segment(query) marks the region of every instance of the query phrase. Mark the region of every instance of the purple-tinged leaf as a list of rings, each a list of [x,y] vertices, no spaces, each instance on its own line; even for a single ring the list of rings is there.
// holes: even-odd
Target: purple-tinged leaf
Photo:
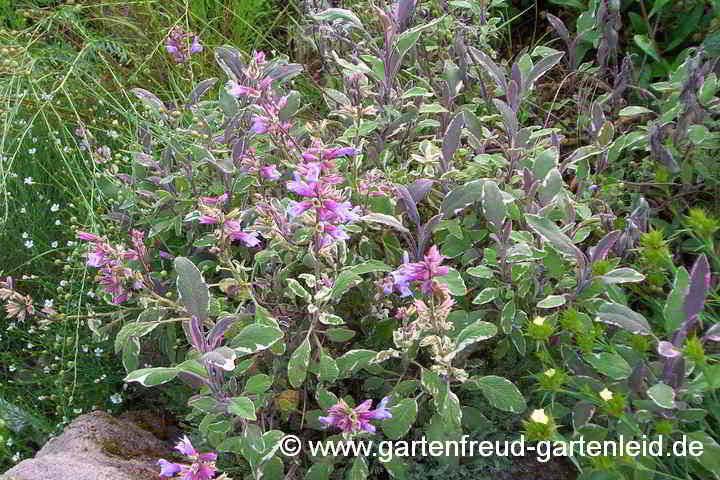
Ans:
[[[445,168],[445,170],[449,170],[449,167],[455,152],[459,145],[461,133],[464,122],[464,117],[462,112],[458,112],[450,122],[443,137],[442,152]]]
[[[681,351],[675,348],[673,344],[667,341],[659,341],[657,351],[660,356],[667,358],[673,358],[682,355]]]
[[[688,292],[689,282],[689,274],[685,268],[681,266],[676,271],[673,287],[664,305],[663,314],[665,321],[665,330],[668,335],[679,329],[685,320],[685,315],[683,307]]]
[[[546,73],[558,63],[564,55],[564,53],[561,52],[549,55],[543,58],[536,64],[533,67],[529,73],[527,78],[523,86],[523,91],[526,92],[532,87],[533,83]]]
[[[144,89],[140,88],[134,88],[130,90],[134,94],[144,103],[151,108],[157,112],[161,112],[166,110],[164,103],[160,99],[150,92]]]
[[[245,75],[244,72],[246,68],[241,59],[239,51],[233,47],[225,45],[218,47],[214,50],[214,55],[216,62],[227,75],[229,79],[237,83],[244,84]]]
[[[199,389],[205,386],[209,386],[209,381],[201,376],[197,374],[190,372],[184,371],[180,371],[177,375],[178,378],[192,388]]]
[[[639,362],[634,368],[628,380],[628,385],[631,390],[632,391],[638,394],[646,392],[646,385],[645,381],[649,376],[650,372],[647,366],[643,362]]]
[[[518,110],[520,100],[519,95],[519,87],[515,80],[511,80],[508,85],[508,89],[506,93],[506,96],[510,109],[515,112]]]
[[[678,356],[666,360],[663,369],[662,377],[665,383],[673,388],[678,388],[685,382],[685,360],[684,356]]]
[[[556,32],[565,42],[569,47],[570,39],[570,34],[568,30],[562,20],[555,16],[549,13],[546,13],[546,17]]]
[[[443,201],[440,209],[443,216],[447,219],[452,217],[471,204],[481,200],[483,186],[486,180],[474,180],[455,188],[449,192]]]
[[[507,214],[507,210],[505,206],[501,192],[498,186],[494,181],[489,180],[486,181],[484,186],[481,200],[483,213],[487,220],[498,230],[502,229]]]
[[[412,19],[413,14],[415,10],[415,0],[399,0],[396,5],[395,14],[395,19],[398,25],[398,33],[401,33],[406,30],[409,26]]]
[[[412,198],[416,204],[420,203],[426,198],[432,187],[432,185],[437,181],[430,179],[426,179],[422,178],[417,180],[411,184],[407,186],[407,188]]]
[[[708,340],[716,342],[720,342],[720,323],[717,323],[711,327],[706,333],[704,337],[704,340]]]
[[[511,110],[507,104],[501,100],[497,99],[492,99],[493,103],[501,114],[503,118],[503,122],[505,126],[506,132],[508,136],[511,143],[514,144],[514,140],[518,130],[518,122],[517,117],[515,112]]]
[[[266,76],[277,82],[282,82],[290,79],[294,77],[303,72],[303,66],[299,64],[293,64],[281,64],[270,69],[266,72]]]
[[[517,61],[512,65],[511,70],[510,81],[516,83],[517,87],[521,93],[525,93],[525,89],[522,89],[524,85],[523,76],[522,72]],[[510,86],[508,82],[508,91]],[[516,111],[516,109],[513,110]]]
[[[210,78],[200,82],[191,92],[188,97],[187,105],[190,106],[195,105],[199,100],[204,95],[217,83],[218,79],[216,78]]]
[[[593,263],[598,261],[605,260],[610,250],[613,246],[619,237],[621,233],[618,229],[609,233],[602,238],[595,247],[591,247],[589,250],[590,258],[590,262]]]
[[[703,253],[696,261],[693,266],[690,276],[690,283],[688,291],[684,304],[684,310],[686,322],[692,322],[698,314],[703,310],[705,299],[710,287],[710,269],[707,258]]]
[[[529,168],[526,167],[522,169],[523,175],[523,190],[527,193],[530,189],[533,183],[534,179],[532,172]]]
[[[432,234],[432,230],[437,223],[442,219],[442,215],[440,214],[434,216],[424,224],[419,227],[418,231],[417,248],[416,257],[418,260],[422,258],[430,239]]]
[[[408,214],[410,220],[417,225],[420,223],[420,219],[415,200],[412,197],[408,189],[404,186],[397,186],[396,190],[403,202],[404,207]]]
[[[231,315],[226,315],[217,320],[215,324],[208,335],[207,343],[210,349],[214,349],[222,342],[224,334],[227,330],[235,321],[237,318]]]
[[[488,73],[500,90],[507,91],[507,83],[504,72],[500,68],[492,59],[483,52],[470,45],[469,50],[471,58],[483,68]]]
[[[575,406],[572,413],[572,417],[573,427],[576,431],[580,428],[587,424],[593,416],[595,412],[597,407],[593,403],[580,401]]]
[[[613,325],[620,327],[634,334],[641,335],[652,335],[652,331],[650,326],[645,317],[623,305],[609,302],[603,302],[597,311],[596,321]]]
[[[208,350],[206,341],[204,336],[202,332],[202,323],[198,317],[194,315],[192,315],[191,320],[187,324],[186,334],[191,345],[196,348],[200,352],[205,352]],[[182,325],[185,326],[185,321]]]
[[[478,142],[483,142],[482,124],[476,115],[472,112],[468,110],[464,110],[463,113],[465,126]]]
[[[133,157],[134,161],[140,165],[150,168],[158,168],[159,164],[157,161],[153,160],[151,156],[142,152],[134,152]]]

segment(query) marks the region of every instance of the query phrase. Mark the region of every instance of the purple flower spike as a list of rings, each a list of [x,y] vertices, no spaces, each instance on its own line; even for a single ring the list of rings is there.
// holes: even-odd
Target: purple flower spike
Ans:
[[[163,459],[159,459],[158,463],[161,467],[160,475],[166,477],[172,477],[176,474],[182,471],[183,467],[179,464],[173,463]]]
[[[176,444],[176,449],[189,458],[192,462],[190,466],[181,464],[169,462],[163,459],[159,459],[158,463],[161,467],[160,476],[173,477],[179,474],[176,478],[180,478],[184,480],[211,480],[215,475],[216,471],[215,462],[217,458],[217,454],[213,452],[198,454],[186,435]]]
[[[279,179],[281,175],[277,169],[275,165],[268,165],[270,166],[265,166],[260,169],[261,174],[265,179],[274,181]]]
[[[413,294],[409,289],[411,282],[421,282],[421,291],[425,294],[430,294],[434,288],[434,277],[446,275],[449,273],[449,268],[440,264],[447,258],[439,253],[438,246],[432,246],[424,258],[423,262],[409,263],[405,263],[390,274],[395,288],[402,298]],[[383,289],[387,292],[387,287]]]
[[[386,408],[389,398],[385,397],[379,404],[377,409],[371,411],[372,400],[368,399],[353,409],[348,406],[342,399],[329,409],[329,415],[326,417],[319,417],[320,421],[330,426],[336,427],[344,432],[349,432],[356,433],[362,431],[373,433],[377,430],[370,422],[370,420],[378,420],[392,418],[391,412]]]

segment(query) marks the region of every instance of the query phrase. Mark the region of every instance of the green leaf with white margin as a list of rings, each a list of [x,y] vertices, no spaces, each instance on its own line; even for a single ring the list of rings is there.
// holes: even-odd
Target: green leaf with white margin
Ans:
[[[197,317],[201,322],[207,319],[208,314],[209,296],[209,291],[201,273],[197,267],[188,259],[184,257],[176,257],[174,261],[174,267],[178,275],[177,286],[180,301],[188,312]]]
[[[137,382],[146,387],[150,387],[166,383],[174,379],[177,375],[179,371],[175,368],[155,367],[157,368],[147,368],[136,370],[127,375],[124,380],[126,382]]]
[[[538,234],[553,245],[557,249],[564,253],[574,256],[580,261],[584,260],[584,255],[560,229],[555,223],[547,218],[532,214],[526,214],[525,218],[530,227]]]
[[[122,363],[128,373],[136,370],[139,366],[140,342],[137,337],[130,337],[124,344],[122,350]]]
[[[496,376],[486,376],[479,378],[472,378],[466,382],[466,386],[475,386],[480,389],[490,404],[497,409],[514,413],[521,413],[525,411],[527,407],[526,402],[522,394],[512,382],[504,378]]]
[[[479,320],[464,328],[458,335],[455,340],[455,347],[454,352],[461,352],[465,347],[483,340],[491,338],[497,334],[497,328],[494,324]]]
[[[605,283],[613,284],[637,282],[643,281],[646,277],[642,274],[631,268],[617,268],[600,277]]]
[[[274,377],[264,374],[258,374],[249,378],[246,383],[243,392],[250,394],[260,394],[266,392],[270,387],[274,381]]]
[[[448,270],[448,274],[441,276],[435,277],[436,280],[447,285],[450,293],[455,296],[463,296],[467,294],[467,289],[460,273],[456,270],[449,266]]]
[[[288,379],[291,386],[298,389],[305,381],[309,364],[311,349],[309,338],[307,336],[297,349],[293,353],[290,358],[288,365]]]
[[[639,106],[628,106],[623,108],[618,112],[618,116],[625,117],[631,117],[650,113],[651,114],[655,112],[645,107]]]
[[[441,403],[437,404],[437,411],[447,423],[456,429],[461,429],[462,414],[462,410],[459,399],[455,393],[450,389],[450,385],[446,383],[445,390],[442,395]]]
[[[623,305],[609,302],[603,302],[599,307],[597,311],[596,321],[613,325],[618,326],[632,333],[642,335],[652,335],[652,331],[648,322],[642,315],[635,312]]]
[[[446,388],[446,382],[441,379],[438,374],[432,371],[423,368],[421,371],[421,383],[424,389],[431,395],[436,399],[440,394],[440,392],[444,392]]]
[[[653,402],[662,408],[671,409],[676,408],[675,397],[675,392],[673,388],[661,382],[647,389],[647,394]]]
[[[293,294],[303,299],[307,302],[311,302],[312,298],[310,294],[297,280],[291,278],[287,279],[288,287]]]
[[[494,181],[488,180],[484,184],[481,202],[483,213],[488,221],[498,230],[502,229],[507,214],[507,210],[505,206],[501,192],[498,186]]]
[[[416,420],[418,409],[417,401],[413,398],[406,398],[390,408],[392,418],[381,421],[381,426],[383,431],[387,437],[394,440],[398,440],[406,435]]]
[[[362,277],[355,273],[349,270],[343,270],[340,274],[335,281],[329,295],[333,298],[339,298],[343,296],[354,284],[362,281]]]
[[[495,299],[498,295],[499,289],[494,287],[488,287],[479,292],[477,296],[473,299],[472,303],[480,305],[487,303]]]
[[[356,371],[366,366],[374,359],[377,354],[375,351],[363,349],[358,349],[354,350],[351,350],[335,360],[340,371],[341,377],[345,377],[349,376]]]
[[[399,220],[392,216],[380,213],[374,212],[359,218],[363,221],[369,223],[379,223],[396,229],[401,232],[406,233],[410,233],[408,229],[404,226],[402,224]]]
[[[389,272],[394,269],[383,262],[378,260],[369,260],[349,268],[347,270],[357,274],[362,274],[381,271],[384,272]]]
[[[397,69],[401,65],[403,58],[410,48],[412,48],[418,40],[421,33],[425,30],[432,27],[446,17],[442,16],[428,23],[425,23],[405,31],[397,37],[393,45],[394,49],[397,54]]]
[[[118,354],[123,348],[124,343],[131,337],[139,338],[149,333],[159,325],[158,321],[164,316],[165,312],[159,309],[148,309],[140,313],[136,322],[132,322],[125,324],[117,334],[114,343],[115,353]]]
[[[361,456],[357,456],[353,462],[352,466],[347,472],[345,479],[348,480],[366,480],[369,474],[369,470],[365,459]]]
[[[270,347],[279,341],[284,337],[284,333],[276,327],[256,323],[244,327],[232,340],[230,345],[238,354],[243,355],[252,354]]]
[[[257,419],[256,414],[256,408],[253,402],[250,398],[243,396],[235,397],[230,400],[228,407],[228,413],[232,414],[244,419],[253,421]]]
[[[361,21],[352,11],[339,8],[328,8],[312,16],[313,20],[319,21],[330,22],[339,20],[351,23],[356,27],[362,29],[364,28]]]
[[[537,308],[555,308],[563,305],[566,303],[566,299],[564,295],[549,295],[544,299],[537,303]]]
[[[663,310],[663,314],[665,321],[665,329],[667,333],[675,332],[682,324],[685,320],[684,305],[685,298],[687,295],[689,287],[689,272],[683,267],[679,267],[676,271],[673,287],[667,299]]]
[[[327,353],[323,352],[320,357],[317,368],[318,374],[318,380],[321,382],[326,382],[331,383],[335,381],[338,377],[340,372],[336,361],[330,356]]]
[[[584,356],[584,359],[599,372],[615,380],[622,380],[628,378],[632,372],[632,369],[626,360],[619,354],[612,352],[601,352],[599,353],[591,353]]]
[[[341,325],[346,322],[340,317],[336,315],[325,312],[321,312],[319,318],[320,322],[326,325]]]
[[[232,371],[235,367],[235,361],[237,357],[236,351],[226,346],[222,346],[210,352],[205,353],[203,356],[203,360],[226,371]]]

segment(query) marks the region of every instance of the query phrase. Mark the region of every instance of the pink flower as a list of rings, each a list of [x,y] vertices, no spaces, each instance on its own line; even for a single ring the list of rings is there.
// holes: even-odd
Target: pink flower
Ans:
[[[275,180],[279,179],[281,175],[277,169],[274,165],[265,166],[259,169],[263,177],[268,180]]]
[[[161,470],[160,475],[166,477],[172,477],[178,474],[182,474],[179,478],[186,480],[209,480],[213,478],[216,472],[215,462],[217,458],[217,453],[209,453],[199,454],[195,449],[186,435],[178,443],[175,448],[183,454],[192,460],[192,464],[188,465],[170,462],[163,459],[158,460]]]
[[[370,410],[372,404],[372,400],[368,399],[353,409],[348,406],[342,399],[329,409],[329,415],[326,417],[319,417],[319,420],[329,426],[333,426],[345,432],[351,432],[356,433],[362,431],[373,433],[377,430],[370,422],[372,420],[379,420],[392,418],[392,414],[386,407],[390,397],[384,397],[375,410]]]
[[[440,266],[446,257],[439,254],[438,246],[432,246],[424,258],[423,262],[409,263],[405,263],[396,270],[391,273],[392,280],[392,285],[385,283],[384,290],[386,294],[390,294],[393,288],[399,292],[403,298],[412,294],[409,288],[410,282],[422,281],[421,290],[425,295],[431,293],[433,289],[433,278],[439,276],[447,275],[449,272],[449,268],[445,266]]]

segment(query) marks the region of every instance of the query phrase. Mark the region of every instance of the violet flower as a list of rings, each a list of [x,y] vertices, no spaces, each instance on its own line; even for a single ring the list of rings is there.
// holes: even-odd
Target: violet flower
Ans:
[[[449,268],[440,264],[447,258],[439,253],[437,246],[432,246],[424,258],[423,262],[405,263],[396,270],[391,272],[392,282],[386,281],[384,288],[385,294],[390,294],[394,288],[399,293],[401,297],[406,297],[412,294],[409,288],[410,284],[417,281],[421,282],[421,291],[425,294],[430,294],[433,290],[433,278],[449,274]]]
[[[166,477],[173,477],[180,473],[179,478],[186,480],[211,480],[215,475],[216,471],[215,462],[217,458],[217,453],[209,453],[199,454],[195,449],[186,435],[178,443],[175,448],[183,454],[192,460],[192,464],[188,465],[170,462],[163,459],[158,460],[161,470],[160,475]]]
[[[191,54],[202,52],[203,48],[200,42],[198,36],[190,32],[186,32],[180,28],[176,27],[169,32],[165,42],[166,50],[172,56],[174,61],[178,63],[183,63],[187,61]]]
[[[345,432],[349,432],[356,433],[362,431],[371,433],[375,433],[376,427],[369,422],[372,420],[379,420],[392,418],[392,414],[386,407],[390,397],[384,397],[375,410],[370,410],[372,404],[372,400],[368,399],[353,409],[348,406],[343,400],[332,406],[327,417],[319,417],[319,420],[329,426],[333,426]]]

